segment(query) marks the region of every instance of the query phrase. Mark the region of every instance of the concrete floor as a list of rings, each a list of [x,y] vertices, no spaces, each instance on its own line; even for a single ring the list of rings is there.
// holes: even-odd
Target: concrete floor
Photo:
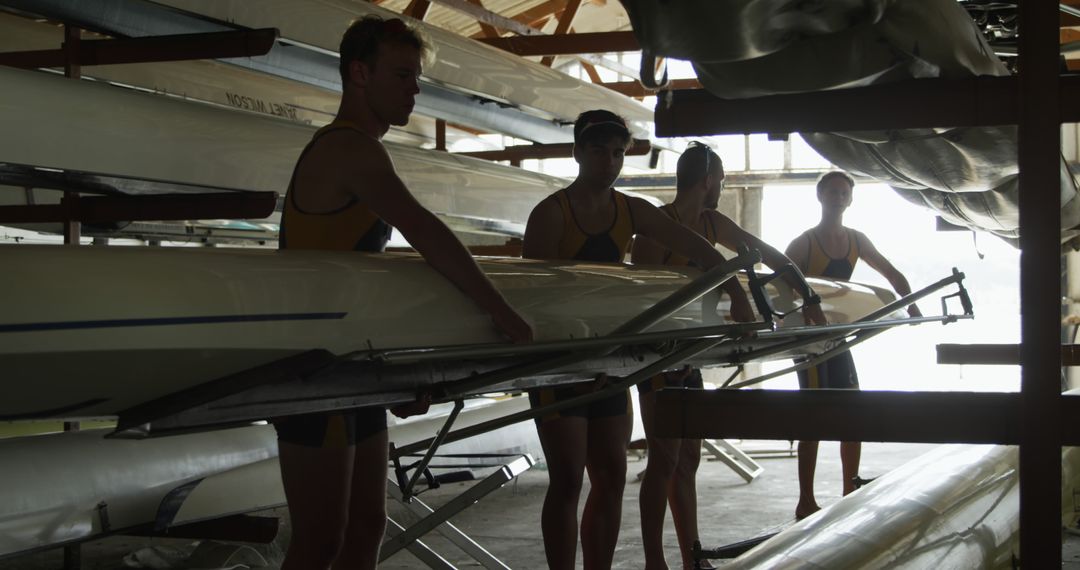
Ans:
[[[798,495],[795,456],[791,455],[780,458],[757,459],[766,470],[750,484],[719,461],[702,462],[698,479],[700,533],[704,547],[715,547],[753,537],[794,520],[794,508]],[[512,484],[498,490],[454,523],[512,568],[546,568],[539,527],[540,511],[546,487],[546,475],[539,464]],[[645,460],[630,457],[628,467],[628,484],[624,495],[622,528],[614,562],[614,568],[641,568],[643,564],[638,505],[639,484],[633,479],[645,466]],[[867,478],[882,474],[932,449],[933,445],[865,444],[861,473]],[[825,506],[840,499],[840,468],[838,443],[823,442],[819,453],[818,480],[818,503]],[[454,563],[464,565],[469,562],[456,548],[436,536],[428,544]],[[674,529],[669,516],[666,521],[665,543],[669,565],[677,567],[679,557]],[[422,498],[433,506],[440,504],[460,491],[458,483],[430,492]],[[417,568],[416,559],[406,552],[390,558],[384,568]],[[789,442],[748,442],[745,449],[788,451]]]
[[[713,547],[749,538],[791,522],[797,494],[795,457],[786,456],[759,459],[766,471],[749,484],[724,465],[716,461],[703,462],[699,474],[699,515],[702,539],[706,547]],[[496,491],[451,521],[494,555],[513,568],[542,568],[546,566],[539,526],[540,510],[546,487],[546,474],[542,464],[526,472],[515,481]],[[124,568],[123,557],[135,550],[152,546],[168,549],[190,550],[193,541],[114,537],[83,545],[83,568],[94,570]],[[615,568],[639,568],[643,565],[637,497],[639,486],[633,477],[645,467],[644,459],[630,457],[629,478],[624,498],[622,530],[615,558]],[[861,475],[867,478],[878,476],[932,449],[933,445],[869,443],[864,445]],[[840,499],[840,469],[838,443],[823,442],[819,456],[818,477],[818,502],[825,506]],[[62,554],[57,550],[0,562],[0,570],[58,569],[62,567]],[[434,533],[425,538],[425,543],[458,567],[476,567],[475,563],[441,536]],[[468,487],[469,483],[452,483],[422,494],[421,499],[433,507],[441,506]],[[288,527],[285,523],[276,543],[255,548],[275,567],[288,538]],[[1080,570],[1080,537],[1069,537],[1064,554],[1065,567]],[[410,553],[401,552],[379,567],[391,569],[424,568]],[[678,556],[674,532],[669,516],[665,540],[669,563],[677,568]],[[788,451],[789,442],[746,442],[744,449]],[[391,502],[390,515],[402,520],[403,509]]]

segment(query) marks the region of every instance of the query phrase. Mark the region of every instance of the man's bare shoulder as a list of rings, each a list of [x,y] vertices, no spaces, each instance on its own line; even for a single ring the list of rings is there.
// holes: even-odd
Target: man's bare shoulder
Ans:
[[[548,196],[541,200],[532,210],[530,216],[530,220],[535,219],[538,221],[561,221],[562,217],[561,207],[556,197],[556,193]]]
[[[371,136],[353,129],[337,129],[323,134],[309,151],[310,158],[322,164],[335,163],[338,169],[392,167],[389,154],[383,144],[378,140]]]
[[[792,239],[789,246],[809,241],[811,235],[813,231],[813,228],[809,228],[798,235]]]
[[[638,209],[657,210],[658,208],[648,201],[640,197],[626,194],[620,192],[624,197],[627,203],[631,208]]]
[[[716,228],[718,232],[722,232],[736,230],[741,230],[741,227],[731,218],[715,209],[706,209],[703,212],[706,217],[712,224]]]

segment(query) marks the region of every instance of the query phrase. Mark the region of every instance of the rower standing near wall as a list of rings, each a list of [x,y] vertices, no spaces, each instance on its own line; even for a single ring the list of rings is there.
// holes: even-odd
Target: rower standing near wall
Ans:
[[[856,262],[861,258],[872,268],[884,276],[901,297],[912,293],[907,279],[880,253],[862,232],[843,226],[843,214],[852,202],[854,179],[844,172],[832,171],[823,175],[817,182],[817,197],[821,205],[821,219],[818,225],[808,230],[791,242],[785,252],[807,276],[824,277],[850,281]],[[850,350],[815,366],[798,372],[800,389],[859,389],[858,377]],[[796,511],[796,519],[802,519],[821,509],[814,496],[814,480],[818,447],[818,441],[800,441],[798,449],[798,467],[800,496]],[[861,452],[861,442],[840,442],[844,496],[853,492],[858,474]],[[911,317],[922,316],[918,306],[912,303],[907,310]]]

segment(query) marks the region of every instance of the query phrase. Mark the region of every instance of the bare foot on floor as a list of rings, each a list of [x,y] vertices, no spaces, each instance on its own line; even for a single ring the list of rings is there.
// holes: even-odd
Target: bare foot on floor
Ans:
[[[799,504],[796,509],[795,514],[796,521],[800,521],[812,515],[821,509],[816,503],[808,505]]]

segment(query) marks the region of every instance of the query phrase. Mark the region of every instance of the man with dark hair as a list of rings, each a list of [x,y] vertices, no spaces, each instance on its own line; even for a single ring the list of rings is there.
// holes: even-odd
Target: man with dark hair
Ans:
[[[817,183],[817,198],[821,205],[821,219],[818,225],[808,230],[791,242],[786,252],[805,274],[842,280],[850,280],[857,260],[861,259],[887,279],[897,293],[902,296],[910,294],[911,290],[907,280],[874,246],[864,234],[843,225],[843,214],[851,204],[854,182],[852,176],[840,171],[831,171],[821,176]],[[858,378],[851,352],[844,352],[824,362],[798,373],[801,389],[859,389]],[[800,497],[796,510],[796,519],[802,519],[820,510],[814,495],[814,480],[818,447],[818,441],[800,441],[798,449],[798,466]],[[861,454],[861,442],[840,442],[844,496],[854,491]],[[912,317],[921,316],[918,306],[913,304],[907,308]]]
[[[646,235],[709,268],[725,260],[723,256],[697,234],[675,222],[646,201],[617,192],[611,186],[619,175],[631,137],[623,118],[607,110],[582,112],[575,123],[573,156],[579,165],[579,175],[570,185],[540,202],[529,216],[523,246],[523,256],[536,259],[565,259],[615,263],[623,261],[634,234]],[[610,569],[618,537],[626,470],[626,451],[632,427],[631,404],[627,391],[607,398],[537,419],[537,425],[547,464],[550,484],[543,504],[542,529],[548,566],[557,570],[574,568],[578,530],[577,511],[584,473],[587,469],[591,484],[580,527],[584,567],[588,569]],[[602,377],[598,382],[530,391],[530,401],[535,408],[602,389],[605,381]],[[735,280],[729,280],[723,287],[731,298],[731,317],[738,321],[750,321],[754,317],[744,291]]]
[[[648,445],[648,461],[639,496],[642,534],[647,570],[667,568],[663,550],[663,531],[666,505],[670,504],[684,568],[694,568],[693,543],[698,540],[696,498],[696,473],[700,462],[701,440],[662,438],[653,435],[657,390],[664,388],[703,388],[700,370],[688,369],[662,373],[638,385],[640,407]],[[766,265],[775,270],[792,263],[787,257],[716,210],[725,174],[720,157],[707,146],[695,141],[682,154],[677,163],[676,196],[673,202],[660,208],[673,220],[695,231],[711,244],[718,243],[732,250],[744,245],[760,252]],[[633,264],[695,265],[692,261],[640,235],[633,244],[632,258]],[[809,323],[826,324],[817,298],[811,298],[804,306],[804,313]],[[793,286],[798,282],[798,276],[787,275],[785,279]]]
[[[399,178],[380,139],[392,125],[407,125],[418,89],[424,41],[400,20],[367,17],[354,23],[345,34],[341,44],[342,100],[335,120],[318,131],[299,157],[285,200],[279,248],[381,252],[395,226],[426,261],[492,317],[494,325],[514,342],[531,340],[532,329],[493,286],[450,230],[433,214],[418,203]],[[276,419],[282,477],[292,524],[292,537],[282,569],[375,568],[384,531],[388,449],[385,411],[381,406],[336,413],[294,416]],[[399,415],[426,411],[426,402],[394,410]]]

